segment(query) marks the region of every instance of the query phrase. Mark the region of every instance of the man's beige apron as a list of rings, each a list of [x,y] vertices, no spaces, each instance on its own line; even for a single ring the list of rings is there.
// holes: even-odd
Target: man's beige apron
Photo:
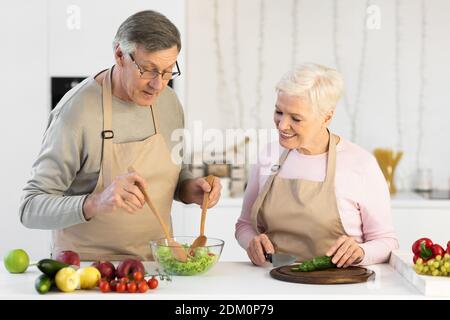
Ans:
[[[167,224],[171,226],[171,206],[181,167],[173,163],[169,150],[160,131],[156,107],[151,106],[153,120],[156,133],[142,141],[123,143],[113,143],[112,120],[112,108],[111,81],[112,69],[109,69],[103,81],[103,113],[104,119],[102,137],[103,135],[103,153],[100,173],[94,193],[102,192],[111,182],[114,177],[127,173],[130,165],[147,181],[149,194]],[[88,222],[62,229],[53,232],[53,254],[63,250],[72,250],[79,253],[82,260],[122,260],[126,258],[136,258],[153,261],[149,241],[165,237],[161,227],[154,215],[146,204],[143,208],[133,213],[120,209],[110,213],[96,215]],[[133,126],[133,122],[128,125]]]
[[[259,232],[267,235],[274,245],[276,252],[282,252],[295,255],[301,261],[325,254],[340,236],[346,234],[341,221],[337,205],[334,186],[336,162],[336,147],[335,136],[330,133],[326,178],[321,182],[298,179],[286,179],[278,177],[279,170],[285,161],[290,150],[285,150],[279,159],[279,165],[273,167],[274,174],[269,176],[261,192],[257,198],[252,208],[251,217],[254,228]]]

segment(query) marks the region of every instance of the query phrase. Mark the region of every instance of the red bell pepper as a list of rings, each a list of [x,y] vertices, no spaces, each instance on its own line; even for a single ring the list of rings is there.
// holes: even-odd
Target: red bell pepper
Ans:
[[[413,253],[418,256],[424,260],[426,260],[430,259],[433,255],[432,246],[433,248],[433,242],[428,238],[420,238],[413,243],[412,248]]]
[[[450,241],[448,241],[447,244],[447,248],[446,253],[450,254]]]
[[[433,244],[432,249],[431,247],[432,252],[432,256],[433,258],[439,255],[442,257],[444,256],[445,252],[445,251],[442,246],[441,246],[438,244]]]

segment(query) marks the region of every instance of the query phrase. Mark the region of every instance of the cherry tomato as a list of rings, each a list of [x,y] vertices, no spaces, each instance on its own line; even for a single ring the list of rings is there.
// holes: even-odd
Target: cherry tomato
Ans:
[[[116,287],[116,291],[119,293],[124,293],[126,291],[127,287],[127,285],[125,283],[119,282]]]
[[[139,271],[135,271],[137,272],[134,272],[132,276],[135,281],[138,282],[142,280],[144,278],[142,273]]]
[[[134,281],[130,281],[127,285],[127,291],[130,293],[135,293],[137,290],[137,286],[135,282]]]
[[[153,276],[152,278],[148,280],[148,287],[151,289],[156,289],[158,285],[158,280]]]
[[[109,284],[111,289],[111,291],[116,291],[117,286],[119,282],[116,280],[111,280]]]
[[[104,293],[109,292],[111,291],[110,286],[110,284],[106,281],[101,281],[100,285],[99,288],[100,286],[100,291]]]
[[[142,281],[138,283],[138,289],[140,293],[144,293],[148,291],[149,288],[147,283],[146,281]]]
[[[120,278],[120,283],[122,283],[126,284],[130,281],[129,280],[127,277],[124,277]]]

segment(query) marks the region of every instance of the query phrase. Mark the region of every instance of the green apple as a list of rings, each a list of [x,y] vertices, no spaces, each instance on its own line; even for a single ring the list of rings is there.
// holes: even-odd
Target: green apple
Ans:
[[[7,255],[4,257],[4,264],[7,270],[11,273],[22,273],[26,271],[29,265],[29,257],[27,253],[22,249],[15,249],[10,251],[9,251]]]

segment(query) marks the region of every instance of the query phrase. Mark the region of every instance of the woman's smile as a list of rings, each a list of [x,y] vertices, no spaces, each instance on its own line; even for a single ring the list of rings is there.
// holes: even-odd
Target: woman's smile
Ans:
[[[280,130],[279,131],[279,135],[282,140],[288,140],[293,139],[296,135],[297,134],[292,134],[284,132]]]

